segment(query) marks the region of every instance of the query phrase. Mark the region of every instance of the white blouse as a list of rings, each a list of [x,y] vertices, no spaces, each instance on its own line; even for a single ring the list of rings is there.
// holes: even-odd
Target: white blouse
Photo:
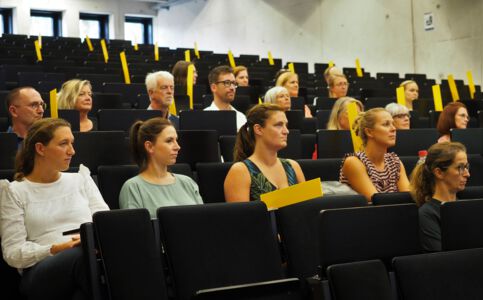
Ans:
[[[72,237],[61,235],[65,231],[79,228],[82,223],[92,221],[92,214],[98,211],[109,209],[92,178],[87,167],[81,165],[78,173],[62,173],[57,181],[50,183],[35,183],[28,180],[9,182],[5,180],[0,180],[0,225],[1,243],[4,259],[9,265],[20,269],[31,267],[51,254],[50,249],[52,245],[68,241]]]

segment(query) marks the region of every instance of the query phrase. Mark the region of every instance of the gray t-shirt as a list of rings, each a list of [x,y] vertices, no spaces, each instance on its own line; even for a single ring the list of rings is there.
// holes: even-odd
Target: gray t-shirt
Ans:
[[[154,184],[148,182],[138,175],[126,181],[123,186],[120,193],[119,200],[120,208],[145,208],[149,210],[151,217],[155,218],[157,208],[165,206],[187,205],[203,203],[197,184],[188,176],[177,174],[172,174],[175,178],[175,183],[164,185]]]

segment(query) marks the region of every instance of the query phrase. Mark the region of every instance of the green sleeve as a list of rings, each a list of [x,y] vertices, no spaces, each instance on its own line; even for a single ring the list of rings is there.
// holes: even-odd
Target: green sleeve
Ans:
[[[121,209],[138,208],[143,208],[140,187],[134,180],[129,180],[124,183],[120,192],[119,199],[119,205]]]

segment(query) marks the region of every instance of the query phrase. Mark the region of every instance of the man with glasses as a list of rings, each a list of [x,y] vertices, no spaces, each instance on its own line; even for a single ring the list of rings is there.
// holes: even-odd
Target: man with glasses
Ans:
[[[42,118],[46,105],[41,96],[33,87],[21,87],[13,89],[7,96],[5,100],[11,121],[11,125],[6,131],[17,135],[19,147],[20,147],[31,125],[36,121]]]
[[[236,92],[237,85],[233,71],[229,66],[222,65],[212,69],[208,76],[210,87],[213,94],[213,101],[210,106],[209,106],[203,110],[209,111],[232,110],[236,112],[236,116],[237,128],[238,129],[246,123],[246,118],[244,114],[236,110],[231,104],[234,101]]]
[[[151,110],[157,110],[161,111],[161,116],[169,120],[177,130],[179,127],[179,117],[169,114],[169,106],[173,103],[174,99],[174,78],[172,74],[166,71],[159,71],[154,73],[150,73],[146,76],[145,83],[150,101],[150,106],[146,109]]]

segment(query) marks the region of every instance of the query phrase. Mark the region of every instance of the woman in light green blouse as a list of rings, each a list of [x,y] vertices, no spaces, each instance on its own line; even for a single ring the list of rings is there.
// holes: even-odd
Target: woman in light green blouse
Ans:
[[[146,121],[138,121],[132,125],[130,133],[130,143],[134,161],[138,164],[140,171],[139,175],[135,176],[124,183],[120,193],[120,208],[148,208],[152,217],[156,217],[156,212],[157,208],[164,206],[199,204],[203,203],[196,183],[190,177],[183,175],[168,172],[168,166],[175,164],[180,147],[177,141],[177,134],[175,129],[169,121],[163,118],[153,118]]]

